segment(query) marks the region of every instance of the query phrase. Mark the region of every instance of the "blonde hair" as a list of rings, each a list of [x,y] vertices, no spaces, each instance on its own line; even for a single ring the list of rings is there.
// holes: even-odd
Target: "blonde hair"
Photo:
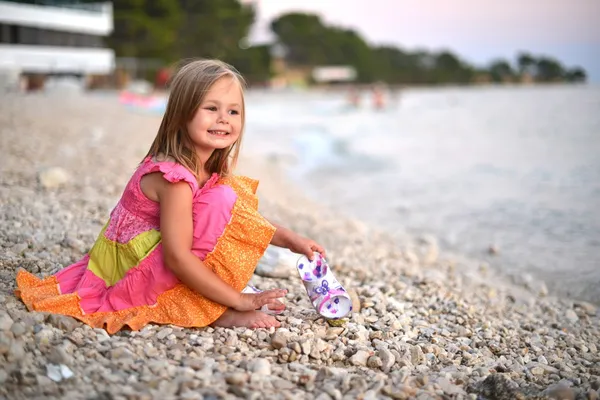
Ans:
[[[155,157],[160,155],[174,159],[178,163],[189,169],[198,178],[198,172],[201,167],[209,173],[217,173],[222,176],[230,175],[237,162],[245,123],[245,108],[243,92],[246,85],[243,77],[234,67],[224,62],[217,60],[202,59],[185,62],[174,75],[169,84],[170,94],[164,115],[159,129],[146,157],[150,156]],[[203,166],[198,159],[187,129],[187,125],[192,119],[210,89],[222,77],[229,77],[239,84],[242,95],[241,114],[242,122],[240,134],[235,143],[225,149],[215,149]]]

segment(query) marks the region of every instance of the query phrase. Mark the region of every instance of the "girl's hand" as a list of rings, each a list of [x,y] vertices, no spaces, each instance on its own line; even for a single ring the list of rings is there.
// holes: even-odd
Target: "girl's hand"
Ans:
[[[284,309],[285,305],[276,299],[284,297],[287,293],[287,290],[281,289],[273,289],[271,290],[267,290],[260,293],[240,293],[240,297],[237,304],[234,308],[239,311],[251,311],[259,309],[265,305],[272,310],[280,311]]]
[[[325,259],[326,257],[325,249],[321,245],[310,239],[301,236],[296,233],[289,238],[288,247],[289,250],[295,253],[304,255],[311,261],[313,261],[315,251],[321,254]]]

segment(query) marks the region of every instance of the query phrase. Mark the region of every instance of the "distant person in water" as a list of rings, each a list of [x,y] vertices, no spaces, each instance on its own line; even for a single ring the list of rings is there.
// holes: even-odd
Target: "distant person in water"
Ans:
[[[377,110],[381,110],[385,108],[386,104],[385,105],[385,100],[383,92],[383,89],[378,85],[377,85],[373,87],[372,92],[372,97],[373,107]]]
[[[359,108],[360,106],[361,99],[360,98],[360,93],[353,87],[351,87],[349,92],[348,95],[348,103],[351,107],[355,108]]]

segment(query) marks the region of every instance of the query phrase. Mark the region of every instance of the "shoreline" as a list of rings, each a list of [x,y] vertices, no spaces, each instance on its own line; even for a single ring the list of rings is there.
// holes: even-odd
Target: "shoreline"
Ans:
[[[0,395],[20,397],[80,398],[105,392],[128,398],[179,397],[198,398],[203,394],[223,398],[273,396],[284,393],[294,398],[440,398],[443,394],[457,398],[515,398],[519,396],[550,395],[562,389],[585,396],[600,388],[599,352],[600,325],[595,305],[548,296],[504,282],[490,271],[478,271],[478,262],[440,254],[434,239],[399,243],[384,233],[306,199],[300,188],[288,183],[278,162],[243,154],[238,171],[260,180],[261,211],[268,217],[324,244],[339,281],[360,301],[360,312],[353,315],[344,327],[330,327],[315,314],[297,277],[274,279],[255,275],[251,282],[262,289],[286,286],[288,310],[279,318],[283,327],[277,330],[195,329],[150,325],[138,332],[123,331],[111,337],[69,318],[28,312],[12,294],[17,266],[39,275],[48,275],[80,258],[93,242],[136,165],[144,155],[161,118],[132,112],[114,100],[84,96],[10,95],[0,100],[0,128],[4,159],[0,167],[1,230],[0,235],[0,359],[5,361],[0,369]],[[74,376],[54,372],[63,364]]]

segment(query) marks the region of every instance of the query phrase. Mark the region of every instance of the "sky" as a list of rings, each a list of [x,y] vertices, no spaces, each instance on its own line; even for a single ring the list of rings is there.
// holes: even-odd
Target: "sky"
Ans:
[[[586,69],[592,82],[600,83],[600,0],[370,0],[254,0],[258,7],[258,21],[251,35],[251,42],[262,42],[271,39],[268,26],[272,19],[284,13],[295,11],[318,13],[326,23],[356,29],[370,44],[392,44],[405,49],[451,50],[473,64],[484,66],[498,56],[513,61],[518,51],[525,50],[538,55],[544,54],[554,56],[567,67],[578,65]]]

